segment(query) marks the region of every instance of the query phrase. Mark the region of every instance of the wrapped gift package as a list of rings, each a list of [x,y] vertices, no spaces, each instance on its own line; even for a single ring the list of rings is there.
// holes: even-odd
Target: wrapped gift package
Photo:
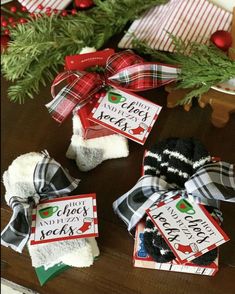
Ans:
[[[69,70],[74,71],[78,70],[82,71],[88,69],[86,68],[100,66],[104,67],[109,56],[113,55],[116,52],[112,49],[107,49],[91,53],[87,53],[76,55],[70,56],[66,56],[65,61],[65,70]],[[83,126],[83,135],[82,133],[84,139],[90,139],[97,138],[110,135],[115,134],[114,132],[108,129],[89,120],[88,117],[97,102],[97,98],[93,98],[92,100],[77,111],[78,116],[79,115],[81,122]],[[70,83],[74,77],[72,77],[69,80]]]
[[[209,265],[205,266],[199,266],[192,263],[191,262],[181,263],[176,259],[170,262],[164,263],[159,263],[153,260],[153,258],[148,255],[144,247],[143,242],[143,236],[145,225],[144,221],[141,221],[136,227],[135,240],[133,257],[133,261],[134,267],[163,270],[170,271],[186,273],[197,274],[201,275],[214,276],[218,270],[218,258],[213,262]]]

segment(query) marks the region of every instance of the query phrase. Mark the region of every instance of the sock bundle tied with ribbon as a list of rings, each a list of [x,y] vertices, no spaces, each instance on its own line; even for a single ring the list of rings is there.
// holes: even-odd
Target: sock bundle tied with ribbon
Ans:
[[[116,200],[113,204],[113,208],[115,212],[126,224],[129,232],[132,232],[140,221],[145,218],[146,210],[158,202],[169,199],[177,195],[195,202],[203,204],[212,215],[220,222],[222,221],[222,214],[219,210],[219,201],[235,202],[235,186],[234,167],[233,165],[222,161],[214,162],[202,144],[198,141],[194,139],[189,139],[169,138],[155,145],[146,152],[144,159],[144,174],[138,181],[133,188]],[[144,234],[144,243],[147,251],[154,260],[158,262],[167,262],[175,258],[174,255],[158,231],[149,218],[147,218]],[[203,265],[208,264],[216,258],[217,254],[217,250],[215,249],[195,259],[195,263]]]
[[[11,182],[10,175],[10,171],[14,169],[13,165],[9,167],[9,170],[4,173],[3,177],[7,192],[5,197],[8,204],[13,210],[13,214],[8,224],[2,232],[1,235],[1,244],[5,246],[10,247],[17,252],[21,252],[29,239],[31,230],[31,215],[33,206],[38,204],[39,200],[45,200],[67,195],[71,192],[76,189],[80,180],[74,178],[57,162],[46,153],[40,154],[35,153],[36,157],[35,168],[32,175],[33,185],[35,187],[25,187],[27,186],[26,182],[31,180],[25,178],[24,182],[17,182],[18,178],[16,176]],[[11,195],[11,190],[18,191],[25,195]],[[27,166],[22,166],[22,173],[24,177],[24,168],[27,169]],[[29,157],[33,157],[34,153],[31,153]],[[12,186],[16,186],[13,189]],[[20,156],[24,157],[25,155]]]
[[[181,195],[182,197],[191,199],[198,203],[211,206],[218,207],[217,200],[232,202],[235,202],[235,185],[233,169],[233,165],[225,162],[217,162],[215,163],[208,164],[198,170],[189,180],[185,182],[185,189],[176,188],[176,185],[167,183],[166,181],[156,176],[146,175],[142,176],[134,187],[129,191],[115,201],[113,205],[114,210],[127,225],[130,232],[144,216],[146,214],[146,210],[156,203],[160,201],[169,199],[177,195]]]
[[[104,73],[101,74],[82,71],[67,71],[59,74],[52,83],[51,92],[53,100],[45,106],[54,119],[60,123],[72,112],[74,108],[78,109],[88,103],[92,96],[103,88],[108,87],[114,87],[122,90],[137,91],[142,91],[158,87],[176,80],[178,76],[179,68],[174,66],[155,63],[146,62],[139,56],[130,50],[119,52],[110,56],[107,61],[105,66]],[[65,80],[69,80],[69,83],[59,91],[57,95],[55,95],[55,87]]]

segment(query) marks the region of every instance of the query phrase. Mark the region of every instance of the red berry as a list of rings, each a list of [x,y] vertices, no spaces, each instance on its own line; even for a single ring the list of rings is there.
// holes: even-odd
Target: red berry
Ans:
[[[101,91],[100,93],[101,97],[104,97],[106,95],[106,91]]]
[[[62,16],[67,16],[67,11],[63,10],[61,13]]]
[[[51,11],[51,7],[47,7],[46,10],[46,12],[50,12]]]
[[[16,23],[12,23],[11,26],[12,27],[14,28],[18,25]]]
[[[40,4],[36,7],[40,10],[43,10],[44,8],[42,4]]]
[[[18,10],[17,9],[15,6],[11,6],[13,7],[10,7],[10,11],[13,13],[14,13]]]
[[[8,30],[4,30],[4,35],[10,35],[10,31],[7,29]]]
[[[13,23],[14,22],[14,18],[13,17],[9,17],[8,19],[9,23]]]
[[[51,12],[46,12],[46,14],[49,18],[51,16]]]
[[[58,10],[57,9],[53,9],[54,14],[57,14],[58,12]]]
[[[21,9],[22,12],[26,12],[27,10],[28,9],[24,6],[22,6]]]
[[[101,94],[99,93],[97,93],[93,96],[97,99],[99,99],[101,96]]]
[[[8,22],[5,20],[4,19],[1,23],[2,27],[7,27],[8,26]]]
[[[22,18],[18,21],[22,24],[23,24],[27,22],[27,20],[23,18]]]
[[[73,15],[77,14],[77,10],[76,9],[72,9],[71,12],[72,16]]]
[[[34,13],[30,13],[30,17],[35,18],[36,17]]]

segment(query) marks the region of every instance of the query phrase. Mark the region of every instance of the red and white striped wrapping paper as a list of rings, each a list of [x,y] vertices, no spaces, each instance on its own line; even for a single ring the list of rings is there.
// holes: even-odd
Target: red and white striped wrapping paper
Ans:
[[[29,12],[45,12],[46,8],[49,7],[53,9],[62,10],[71,2],[73,1],[71,0],[18,0],[21,5],[27,8]],[[40,10],[36,7],[41,4],[44,8],[45,9]]]
[[[132,47],[131,43],[133,38],[130,34],[134,33],[135,36],[139,39],[146,42],[151,48],[158,50],[173,52],[175,48],[168,33],[170,33],[177,37],[179,37],[188,42],[196,41],[195,42],[207,43],[211,35],[218,30],[223,30],[230,31],[232,20],[232,13],[229,12],[213,4],[206,0],[171,0],[170,2],[164,5],[157,6],[148,11],[139,19],[133,22],[126,35],[122,39],[118,45],[121,48],[130,48]]]

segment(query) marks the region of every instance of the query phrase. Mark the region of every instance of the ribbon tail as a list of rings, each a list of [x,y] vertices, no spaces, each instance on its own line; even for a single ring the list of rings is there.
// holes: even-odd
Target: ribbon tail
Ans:
[[[8,224],[4,229],[1,234],[1,244],[7,247],[9,247],[16,251],[21,253],[28,241],[30,236],[31,224],[30,216],[31,214],[31,209],[32,209],[30,205],[18,205],[13,209],[13,214]]]
[[[218,162],[214,163],[208,164],[198,169],[196,173],[185,183],[185,187],[189,196],[193,198],[195,202],[201,203],[205,205],[210,205],[218,207],[218,201],[235,202],[235,185],[233,165],[225,162]]]

